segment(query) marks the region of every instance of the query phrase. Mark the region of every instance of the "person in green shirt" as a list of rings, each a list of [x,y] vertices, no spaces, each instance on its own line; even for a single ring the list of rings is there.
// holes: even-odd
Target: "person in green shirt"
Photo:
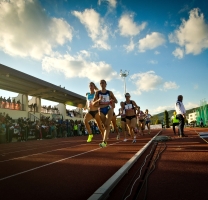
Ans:
[[[176,117],[177,114],[175,110],[173,113],[173,116],[171,118],[173,126],[173,131],[175,136],[176,135],[175,126],[178,126],[179,125],[179,121]]]

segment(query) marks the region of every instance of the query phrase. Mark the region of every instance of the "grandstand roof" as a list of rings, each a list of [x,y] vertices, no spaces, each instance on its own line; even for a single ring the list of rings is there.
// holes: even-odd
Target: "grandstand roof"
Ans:
[[[77,107],[81,104],[84,106],[86,101],[86,97],[80,95],[72,92],[66,89],[37,78],[27,74],[11,68],[4,65],[0,64],[0,89],[15,92],[15,93],[26,94],[30,96],[40,97],[40,98],[48,100],[65,104],[67,101],[72,103],[70,104]]]

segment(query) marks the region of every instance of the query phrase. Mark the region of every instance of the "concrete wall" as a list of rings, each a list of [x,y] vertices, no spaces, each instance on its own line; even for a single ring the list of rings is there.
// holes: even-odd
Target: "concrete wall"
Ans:
[[[18,119],[19,117],[23,117],[24,119],[24,117],[28,118],[28,112],[24,111],[12,110],[8,109],[4,109],[0,108],[0,113],[5,113],[9,115],[11,117],[13,118],[11,119]]]

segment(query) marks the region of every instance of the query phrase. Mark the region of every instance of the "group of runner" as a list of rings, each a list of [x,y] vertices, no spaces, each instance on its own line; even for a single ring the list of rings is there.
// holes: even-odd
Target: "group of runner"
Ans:
[[[87,130],[89,134],[88,137],[87,142],[92,142],[93,135],[88,122],[93,119],[95,120],[101,133],[102,137],[102,142],[98,144],[101,147],[106,147],[109,134],[111,127],[112,122],[114,129],[117,133],[117,139],[120,139],[120,135],[116,123],[116,117],[121,115],[121,124],[122,132],[124,136],[124,141],[127,142],[127,130],[129,135],[130,135],[132,139],[132,143],[136,143],[136,133],[138,130],[141,131],[141,134],[144,135],[145,124],[148,128],[148,132],[150,135],[150,120],[151,116],[146,108],[145,114],[136,103],[136,102],[130,99],[130,94],[126,92],[125,96],[126,100],[120,103],[119,114],[115,115],[114,109],[115,107],[115,103],[119,103],[118,102],[112,91],[106,89],[107,84],[105,80],[101,80],[100,85],[101,89],[98,89],[94,83],[90,81],[89,86],[90,92],[86,93],[86,105],[85,107],[88,111],[84,118],[84,123]]]

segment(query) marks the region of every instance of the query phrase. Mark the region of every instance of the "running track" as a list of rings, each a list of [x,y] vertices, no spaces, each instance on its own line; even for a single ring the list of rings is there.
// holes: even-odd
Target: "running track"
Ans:
[[[51,140],[33,141],[18,143],[0,144],[0,180],[1,196],[5,199],[55,199],[83,200],[87,199],[112,176],[133,156],[155,135],[160,131],[158,130],[152,130],[151,135],[139,136],[136,144],[132,144],[130,139],[126,142],[116,140],[116,135],[111,133],[107,148],[101,148],[97,145],[101,141],[100,135],[95,135],[92,143],[86,143],[86,136],[55,139]],[[169,153],[175,151],[179,151],[178,143],[185,144],[187,149],[191,151],[191,147],[194,143],[198,150],[193,152],[194,158],[190,158],[194,163],[195,158],[200,155],[198,159],[199,164],[203,164],[201,170],[203,170],[202,175],[207,175],[207,171],[203,163],[208,163],[207,148],[207,143],[199,137],[196,129],[188,129],[190,137],[181,139],[172,137],[174,138],[166,143],[176,142],[164,151],[157,167],[164,164],[163,168],[168,167],[168,164],[175,164],[171,159],[175,160],[179,159],[176,155],[169,159]],[[109,199],[121,199],[121,194],[125,186],[128,182],[128,177],[134,172],[129,172],[115,188],[110,194]],[[162,177],[158,173],[158,167],[149,179],[149,188],[154,191],[157,185],[153,184]],[[172,130],[166,129],[161,133],[167,135],[172,134]],[[154,199],[154,193],[148,193],[148,199]],[[168,181],[163,177],[161,186],[167,186],[164,180]],[[208,181],[204,177],[199,180],[206,180],[201,182],[207,185]],[[161,162],[165,155],[168,162]],[[172,199],[162,197],[156,199]],[[180,155],[180,160],[184,157]],[[190,164],[187,160],[186,165]],[[162,170],[163,174],[167,171]],[[137,163],[141,164],[142,160]],[[170,184],[171,180],[166,183]],[[200,186],[201,190],[204,187]],[[141,159],[144,159],[144,155]],[[196,171],[200,171],[198,168]]]

